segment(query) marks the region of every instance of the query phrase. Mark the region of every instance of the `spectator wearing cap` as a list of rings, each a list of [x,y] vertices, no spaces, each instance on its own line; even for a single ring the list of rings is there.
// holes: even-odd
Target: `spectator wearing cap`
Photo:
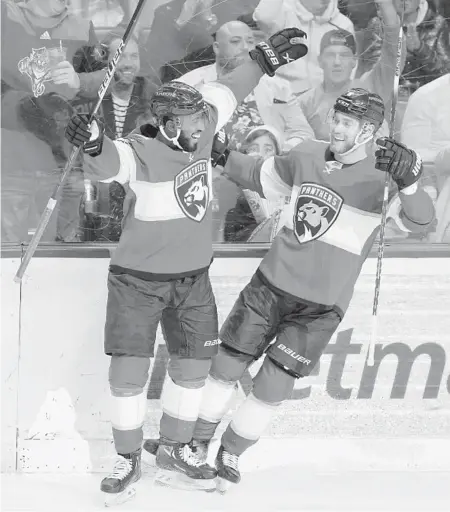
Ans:
[[[307,34],[309,51],[307,55],[289,66],[287,70],[281,69],[276,74],[289,81],[293,94],[300,94],[320,84],[323,78],[323,72],[318,59],[321,39],[326,33],[338,29],[345,30],[353,34],[354,28],[352,21],[341,13],[338,7],[338,0],[261,0],[253,14],[254,19],[266,34],[271,34],[282,29],[290,27],[296,27],[302,30]]]
[[[371,72],[357,80],[351,78],[353,70],[357,64],[357,50],[354,36],[349,32],[342,30],[335,30],[328,32],[323,36],[320,46],[319,64],[323,70],[324,76],[322,83],[294,100],[286,106],[283,112],[286,132],[284,149],[289,149],[306,139],[314,138],[320,140],[329,140],[329,128],[327,120],[328,114],[338,96],[351,88],[360,87],[380,95],[385,103],[389,103],[391,97],[396,63],[398,34],[400,27],[396,11],[391,0],[381,2],[380,12],[385,26],[381,59]]]

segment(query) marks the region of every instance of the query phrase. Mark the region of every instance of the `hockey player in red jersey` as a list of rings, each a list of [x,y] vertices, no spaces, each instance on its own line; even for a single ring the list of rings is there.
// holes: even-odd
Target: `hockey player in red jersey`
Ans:
[[[236,412],[222,437],[216,460],[218,476],[226,482],[239,483],[238,457],[257,441],[268,426],[279,405],[291,395],[296,379],[309,375],[344,316],[352,296],[356,280],[378,232],[381,214],[385,172],[390,174],[395,184],[392,191],[400,195],[401,207],[397,217],[408,230],[423,230],[434,218],[433,202],[418,184],[422,169],[421,159],[415,152],[389,138],[375,140],[378,147],[375,153],[374,138],[384,119],[384,106],[380,97],[363,89],[353,89],[338,98],[330,115],[330,143],[312,140],[301,143],[285,155],[257,161],[252,157],[220,148],[214,151],[226,161],[225,173],[244,188],[254,190],[267,198],[289,195],[292,199],[282,215],[282,227],[249,284],[244,288],[221,329],[219,353],[214,358],[204,392],[194,436],[198,451],[206,451],[219,423],[227,411],[234,388],[247,367],[266,353],[265,361],[254,379],[253,389]]]
[[[112,473],[101,482],[101,490],[111,494],[121,493],[141,476],[141,449],[147,400],[144,388],[148,378],[150,359],[153,355],[157,326],[161,325],[170,356],[167,380],[161,397],[163,413],[160,425],[160,441],[156,459],[157,466],[181,476],[187,476],[189,483],[197,482],[199,487],[210,487],[217,471],[199,459],[191,442],[203,390],[213,357],[218,351],[218,323],[216,306],[208,272],[212,257],[211,165],[210,159],[214,135],[228,121],[237,105],[253,90],[265,72],[272,77],[279,66],[303,57],[307,52],[306,35],[298,29],[284,29],[250,51],[248,62],[219,81],[206,85],[199,91],[178,81],[164,84],[151,99],[151,110],[157,126],[146,125],[127,137],[113,142],[103,135],[103,125],[97,119],[89,127],[86,114],[74,116],[67,127],[66,136],[71,143],[82,147],[86,157],[86,170],[94,179],[115,180],[128,187],[124,207],[123,231],[117,248],[112,257],[108,279],[108,297],[105,333],[105,353],[111,357],[109,377],[112,400],[112,422],[114,442],[118,457]]]

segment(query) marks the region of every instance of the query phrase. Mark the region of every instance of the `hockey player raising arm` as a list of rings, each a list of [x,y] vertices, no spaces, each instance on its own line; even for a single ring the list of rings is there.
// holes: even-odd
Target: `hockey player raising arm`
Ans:
[[[434,219],[434,209],[431,200],[418,184],[422,169],[420,157],[413,151],[391,139],[385,138],[377,140],[378,148],[374,156],[373,139],[384,118],[384,105],[380,97],[363,89],[352,89],[338,98],[330,115],[330,142],[306,141],[295,147],[286,155],[258,161],[249,156],[216,148],[216,152],[226,160],[225,172],[245,188],[255,190],[268,199],[274,194],[290,195],[291,200],[282,217],[283,226],[250,282],[242,291],[220,332],[221,345],[214,359],[204,392],[193,441],[205,451],[227,409],[235,385],[249,365],[266,353],[264,363],[254,379],[253,390],[236,412],[222,437],[216,460],[218,476],[228,482],[239,483],[238,457],[257,441],[268,426],[279,405],[291,395],[296,379],[309,375],[343,318],[352,296],[355,283],[379,229],[385,174],[390,173],[401,198],[400,218],[409,230],[422,230]]]
[[[101,491],[116,495],[140,478],[141,449],[147,400],[144,388],[154,347],[157,327],[161,323],[170,356],[168,367],[169,378],[163,390],[159,448],[156,461],[159,468],[187,476],[190,483],[197,482],[200,487],[211,486],[216,470],[202,462],[190,445],[203,389],[212,358],[218,351],[218,323],[216,305],[207,270],[212,260],[211,191],[211,174],[210,157],[214,135],[230,118],[237,104],[252,91],[265,72],[272,77],[277,68],[306,54],[305,34],[297,29],[287,29],[279,32],[252,50],[248,62],[219,82],[204,87],[202,93],[180,82],[164,84],[151,99],[151,109],[158,126],[146,125],[130,136],[113,142],[103,135],[102,123],[95,121],[89,128],[86,115],[73,116],[65,132],[70,143],[83,147],[86,164],[97,179],[115,180],[127,186],[122,235],[111,261],[108,283],[108,297],[105,332],[105,353],[111,357],[109,379],[112,398],[112,431],[118,459],[112,473],[101,482]]]

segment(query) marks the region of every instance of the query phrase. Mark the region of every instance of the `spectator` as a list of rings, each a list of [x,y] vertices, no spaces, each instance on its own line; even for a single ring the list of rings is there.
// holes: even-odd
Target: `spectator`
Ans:
[[[319,84],[323,78],[323,73],[318,60],[320,45],[323,36],[331,30],[342,29],[354,33],[354,27],[350,19],[339,12],[338,5],[338,0],[283,0],[279,1],[269,0],[261,0],[253,15],[255,20],[264,32],[272,33],[284,28],[295,26],[306,32],[308,39],[309,53],[302,59],[291,66],[286,70],[280,69],[277,74],[289,81],[292,92],[298,95]]]
[[[92,57],[91,52],[97,41],[92,23],[71,13],[68,0],[28,0],[17,3],[12,0],[3,0],[2,5],[2,126],[13,130],[18,127],[16,109],[21,99],[31,94],[36,100],[53,91],[69,100],[73,100],[77,97],[95,98],[105,73],[101,66]]]
[[[148,39],[143,50],[143,74],[150,77],[158,83],[161,78],[160,69],[168,62],[181,60],[187,53],[202,51],[214,42],[211,34],[220,26],[229,21],[235,20],[239,15],[252,11],[257,4],[257,0],[189,0],[172,0],[156,8]]]
[[[360,87],[380,95],[387,105],[391,99],[396,64],[399,27],[398,18],[392,0],[375,0],[380,6],[380,13],[384,26],[384,39],[382,47],[382,57],[373,70],[360,79],[352,81],[351,74],[357,64],[356,46],[355,39],[351,33],[341,30],[328,31],[323,37],[320,46],[319,64],[323,70],[324,78],[322,83],[295,99],[292,104],[285,106],[284,111],[284,116],[287,133],[286,138],[285,149],[288,149],[309,138],[314,138],[318,140],[329,140],[329,126],[327,120],[328,113],[338,97],[350,88]],[[386,130],[386,122],[383,129]]]
[[[425,0],[407,0],[405,4],[405,8],[403,28],[406,41],[406,62],[400,80],[401,87],[406,90],[405,93],[410,94],[422,86],[446,73],[450,72],[450,33],[449,26],[444,17],[437,13],[435,6]],[[381,43],[382,27],[379,20],[376,16],[369,23],[365,32],[366,36],[362,42],[361,52],[364,56],[357,71],[359,77],[373,67],[374,63],[378,61]],[[403,0],[394,0],[397,12],[401,14],[403,7]]]
[[[434,163],[439,153],[450,145],[450,72],[443,76],[425,85],[412,94],[409,100],[403,120],[401,131],[401,141],[419,153],[425,162]]]
[[[149,121],[150,115],[150,99],[157,87],[146,78],[140,75],[140,53],[137,39],[132,36],[123,51],[109,89],[102,103],[100,114],[105,124],[105,133],[112,140],[126,136],[135,129]],[[84,215],[83,220],[85,241],[118,241],[121,234],[121,223],[123,216],[123,204],[125,192],[121,184],[117,182],[92,184],[89,180],[85,180],[85,196],[82,208]],[[121,35],[113,31],[102,43],[104,51],[104,58],[108,62],[112,59],[121,41]],[[86,197],[96,198],[95,202],[86,205]]]
[[[72,106],[77,103],[86,111],[84,104],[94,100],[105,73],[102,64],[95,60],[93,51],[96,39],[92,23],[73,14],[70,9],[68,0],[27,0],[17,3],[11,0],[4,0],[2,4],[2,93],[1,102],[2,112],[1,125],[14,149],[2,161],[2,194],[6,202],[2,207],[2,227],[7,225],[7,241],[23,241],[28,239],[28,228],[35,226],[45,204],[37,196],[49,196],[60,176],[58,169],[64,166],[69,149],[62,136],[65,121],[70,114]],[[58,211],[54,215],[60,219],[58,233],[55,222],[46,233],[46,237],[77,241],[77,226],[79,199],[82,193],[82,176],[78,161],[69,181],[75,188],[71,193],[65,186]],[[30,162],[13,156],[24,149],[19,143],[23,138],[28,141],[27,151],[38,151],[30,156]],[[30,205],[22,215],[17,208],[8,207],[14,202],[14,195],[18,198],[17,203],[23,204],[26,197]],[[43,150],[43,144],[29,143],[32,136],[48,145],[50,152]],[[34,222],[29,219],[28,213],[34,211]],[[25,225],[29,221],[34,223],[29,226]]]
[[[425,85],[412,94],[409,100],[403,120],[401,132],[401,141],[419,153],[426,164],[424,175],[424,188],[435,200],[441,191],[450,174],[450,167],[444,164],[450,160],[450,73],[449,73]],[[436,160],[439,160],[439,165],[435,167]],[[437,172],[440,168],[442,172]]]
[[[149,103],[152,95],[158,87],[140,74],[140,53],[137,39],[132,36],[123,51],[109,89],[102,103],[101,111],[105,124],[105,133],[109,138],[114,139],[125,136],[142,124],[144,120],[149,114]],[[113,33],[101,43],[105,51],[105,57],[108,62],[112,59],[121,41],[121,35]]]
[[[243,190],[233,182],[223,175],[219,175],[215,180],[213,185],[218,206],[218,213],[216,217],[219,221],[219,230],[222,234],[222,240],[226,242],[246,242],[263,222],[263,229],[258,229],[259,236],[253,242],[269,242],[272,238],[271,234],[273,222],[269,223],[269,218],[279,211],[285,200],[284,196],[280,197],[280,201],[276,202],[270,201],[260,197],[257,193],[247,190]],[[249,131],[241,148],[241,152],[266,159],[281,153],[281,136],[272,128],[268,126],[259,126]]]
[[[226,125],[225,130],[230,140],[230,149],[239,150],[247,132],[251,128],[265,124],[276,128],[280,126],[281,118],[279,114],[279,106],[283,104],[289,96],[289,87],[286,81],[277,77],[270,78],[263,77],[253,93],[246,98],[237,108],[230,122]],[[255,44],[252,30],[245,24],[239,21],[232,21],[221,26],[215,35],[215,41],[213,47],[216,59],[215,63],[194,70],[177,79],[197,88],[204,83],[212,82],[236,68],[245,59],[249,59],[249,50],[253,48]]]
[[[165,83],[171,80],[175,80],[192,70],[215,63],[216,57],[213,46],[213,43],[207,47],[187,54],[183,59],[169,62],[162,67],[161,74],[161,81]],[[264,40],[265,36],[253,19],[252,13],[240,16],[234,21],[241,21],[250,27],[252,31],[255,43],[256,44]],[[211,35],[214,39],[215,34]]]

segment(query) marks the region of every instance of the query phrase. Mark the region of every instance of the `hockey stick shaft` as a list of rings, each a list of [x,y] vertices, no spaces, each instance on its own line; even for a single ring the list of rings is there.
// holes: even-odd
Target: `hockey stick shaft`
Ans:
[[[27,268],[37,248],[47,226],[58,201],[59,196],[65,181],[75,162],[82,148],[74,146],[63,170],[60,178],[49,200],[43,213],[40,218],[35,232],[28,246],[14,279],[15,282],[20,283]],[[118,62],[127,43],[135,27],[144,6],[146,0],[139,0],[119,45],[113,57],[109,63],[104,79],[98,91],[98,98],[94,107],[89,116],[89,123],[91,123],[100,107],[116,70]]]
[[[368,364],[372,366],[375,362],[375,349],[377,337],[378,317],[378,309],[382,270],[385,242],[385,233],[387,218],[387,213],[389,197],[390,179],[389,173],[386,173],[384,187],[379,240],[375,281],[375,288],[372,313],[372,318],[371,335],[368,353]],[[403,40],[403,23],[405,7],[405,0],[403,0],[403,10],[401,18],[397,46],[396,65],[394,79],[390,118],[390,123],[389,136],[393,139],[395,132],[395,123],[401,67]]]

